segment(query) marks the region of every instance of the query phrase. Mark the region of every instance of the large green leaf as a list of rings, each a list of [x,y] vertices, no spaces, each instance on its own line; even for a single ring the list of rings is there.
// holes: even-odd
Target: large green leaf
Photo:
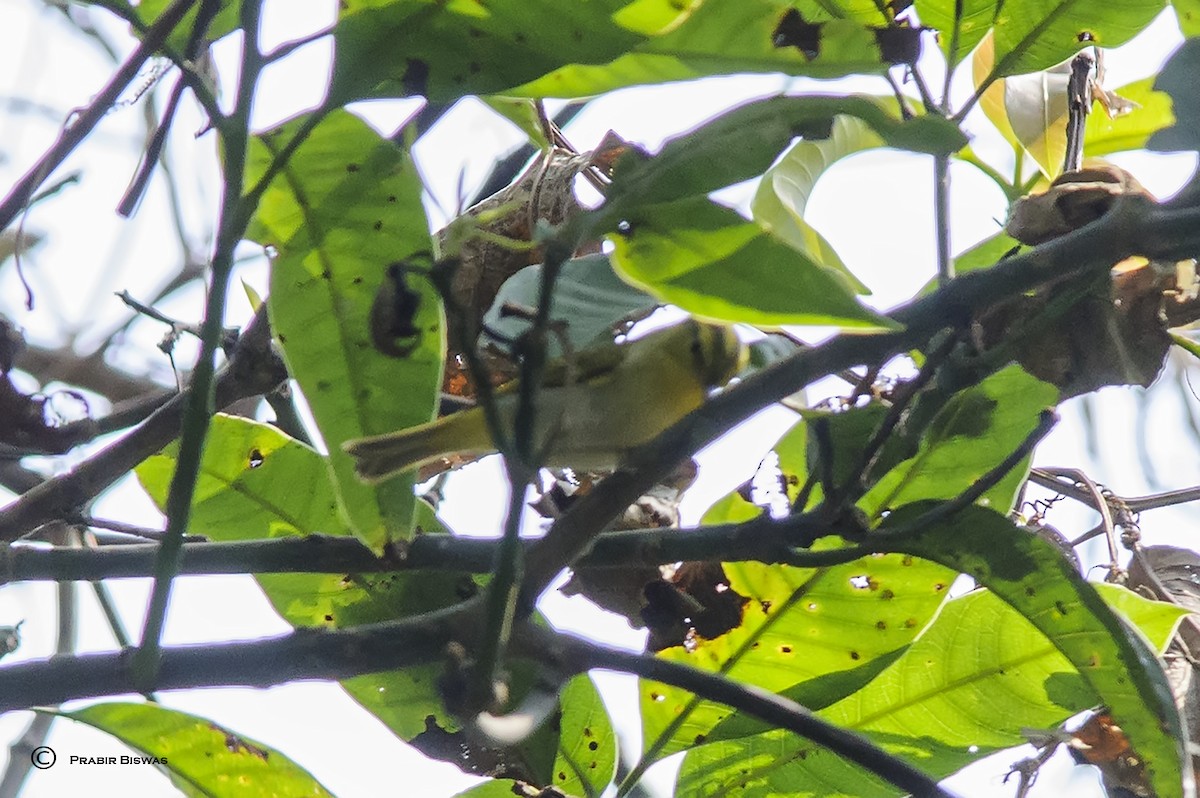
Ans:
[[[203,454],[189,529],[216,542],[313,534],[347,534],[340,520],[324,457],[267,425],[232,416],[216,415]],[[401,574],[262,574],[255,577],[278,613],[293,626],[340,628],[395,619],[446,606],[468,597],[477,590],[475,581],[467,574],[425,572]],[[425,729],[425,718],[431,715],[444,725],[454,725],[443,709],[435,683],[439,666],[429,665],[351,678],[342,683],[351,695],[404,739],[411,739]],[[144,488],[160,508],[164,505],[178,450],[174,445],[141,463],[135,471]],[[445,532],[427,504],[418,503],[417,528],[427,535]]]
[[[1127,42],[1149,24],[1166,6],[1166,0],[1111,0],[1099,3],[1092,0],[1009,0],[995,4],[995,46],[996,74],[1003,76],[1033,72],[1047,68],[1068,58],[1081,48],[1094,45],[1110,48]],[[951,0],[945,0],[952,7]]]
[[[884,550],[899,551],[940,562],[974,578],[1028,619],[1077,669],[1099,703],[1107,706],[1146,765],[1148,777],[1159,795],[1180,795],[1181,763],[1188,761],[1178,711],[1155,651],[1102,601],[1094,586],[1084,581],[1072,564],[1050,543],[1019,528],[1002,515],[981,507],[968,507],[948,521],[926,525],[910,535],[879,539]],[[923,501],[890,514],[886,526],[893,527],[909,522],[937,505]]]
[[[808,18],[820,22],[816,58],[811,59],[794,46],[776,47],[773,39],[783,17],[795,5],[784,0],[703,0],[678,26],[633,45],[626,54],[615,54],[601,65],[582,58],[507,93],[538,97],[577,97],[597,94],[626,86],[677,81],[730,73],[781,73],[829,79],[855,73],[881,74],[886,68],[873,30],[863,23],[882,24],[877,10],[867,18],[860,13],[864,4],[856,3],[841,16],[857,16],[859,20],[815,14],[815,3],[805,3]],[[834,5],[822,0],[821,7]]]
[[[468,94],[495,94],[530,81],[569,63],[598,64],[609,62],[647,38],[634,30],[646,22],[645,18],[629,19],[625,27],[614,14],[630,4],[627,0],[594,0],[561,4],[552,0],[493,0],[486,5],[470,1],[396,0],[385,2],[343,2],[334,34],[335,56],[332,96],[339,103],[371,96],[423,95],[435,101],[445,101]]]
[[[724,564],[731,588],[748,599],[740,626],[713,640],[698,639],[694,647],[665,649],[660,656],[777,692],[820,678],[819,685],[809,685],[811,699],[829,703],[857,689],[873,674],[862,666],[890,656],[907,646],[935,613],[945,598],[954,572],[942,566],[901,556],[874,556],[843,565],[820,569],[804,569],[749,562]],[[640,687],[644,736],[648,750],[657,747],[659,756],[700,744],[731,711],[723,705],[695,700],[684,690],[643,680]],[[839,544],[829,539],[819,544],[822,548]],[[852,678],[829,680],[830,673]]]
[[[769,231],[818,263],[837,269],[854,279],[832,247],[804,218],[806,207],[818,180],[836,162],[857,152],[884,146],[884,140],[869,125],[855,117],[840,115],[834,118],[830,135],[824,139],[806,139],[795,143],[778,162],[765,172],[751,204],[751,217]],[[867,293],[864,285],[856,287],[860,293]]]
[[[441,304],[436,291],[422,271],[429,268],[430,237],[420,198],[421,181],[408,155],[348,112],[337,111],[320,121],[271,183],[260,204],[247,237],[274,248],[269,305],[272,327],[281,345],[290,370],[301,387],[327,445],[341,506],[357,535],[377,552],[388,543],[410,538],[414,503],[412,475],[405,475],[369,488],[354,475],[352,459],[341,451],[343,441],[427,422],[435,411],[445,349]],[[415,305],[410,322],[413,333],[405,351],[386,354],[374,345],[370,317],[376,294],[395,289],[400,278]],[[262,175],[291,139],[311,121],[306,116],[255,139],[250,154],[250,176]],[[389,272],[389,265],[404,262],[409,268]]]
[[[201,461],[190,516],[189,531],[215,540],[228,541],[257,539],[283,535],[348,534],[339,517],[335,493],[322,457],[310,448],[290,438],[272,426],[243,418],[217,413],[213,418]],[[136,466],[135,473],[144,489],[162,512],[177,462],[178,444],[174,443]]]
[[[1088,156],[1099,156],[1117,152],[1145,149],[1148,140],[1154,133],[1170,126],[1175,122],[1170,95],[1154,89],[1154,79],[1149,78],[1120,87],[1114,91],[1118,95],[1138,105],[1128,113],[1111,119],[1099,108],[1088,118],[1084,139],[1084,153]]]
[[[586,674],[580,674],[569,681],[560,694],[561,716],[559,722],[559,740],[553,775],[553,785],[567,795],[600,796],[610,784],[616,771],[617,755],[617,739],[605,706],[591,678]]]
[[[64,717],[108,733],[148,758],[157,758],[160,762],[150,762],[164,770],[183,793],[194,798],[271,798],[279,795],[320,798],[332,796],[314,777],[281,753],[202,718],[149,703],[114,703],[96,704],[78,711],[60,713]]]
[[[908,120],[898,119],[877,100],[860,96],[779,96],[744,103],[694,129],[669,140],[654,158],[641,158],[632,153],[619,160],[600,217],[608,228],[638,205],[650,205],[702,195],[761,174],[798,135],[809,141],[830,139],[835,121],[842,114],[860,119],[886,145],[926,153],[954,153],[967,143],[965,136],[953,122],[934,116],[923,116]],[[845,144],[835,141],[830,152]]]
[[[614,237],[613,263],[625,278],[666,303],[674,304],[702,318],[767,326],[790,324],[816,324],[865,329],[886,328],[889,322],[858,303],[846,278],[833,270],[815,262],[736,213],[705,198],[699,197],[634,208],[625,215],[622,235]]]
[[[867,686],[819,712],[825,719],[860,732],[891,751],[910,759],[925,772],[941,778],[994,751],[1025,743],[1024,728],[1050,729],[1097,700],[1075,669],[1041,632],[993,593],[979,589],[948,602],[922,635]],[[712,735],[726,740],[689,751],[680,773],[678,796],[711,795],[732,784],[744,784],[748,794],[784,794],[804,798],[835,794],[860,798],[890,798],[904,793],[797,736],[777,730],[762,732],[760,723],[737,714],[716,728]],[[1182,613],[1177,606],[1149,601],[1119,587],[1098,584],[1102,597],[1146,634],[1157,648],[1164,647]],[[768,782],[776,791],[763,789]]]
[[[978,385],[954,395],[935,417],[922,440],[917,454],[894,467],[878,481],[859,503],[871,518],[888,509],[921,499],[950,499],[964,491],[985,473],[1002,462],[1037,426],[1041,412],[1057,403],[1057,389],[1029,375],[1018,366],[1012,365],[996,373]],[[1024,468],[1017,468],[981,497],[981,504],[1008,512],[1024,479]]]
[[[939,31],[939,43],[952,66],[961,62],[987,34],[993,24],[997,8],[996,0],[914,0],[921,23]],[[958,35],[956,43],[953,36],[955,26],[955,12],[957,2],[962,2],[962,13],[958,23]],[[951,46],[955,46],[954,52],[950,53]]]

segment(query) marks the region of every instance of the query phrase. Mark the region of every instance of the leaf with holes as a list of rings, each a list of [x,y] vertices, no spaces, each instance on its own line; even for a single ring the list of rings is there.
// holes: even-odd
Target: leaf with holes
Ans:
[[[829,703],[860,687],[874,673],[862,666],[892,656],[911,643],[945,599],[954,572],[942,566],[905,556],[873,556],[847,564],[821,569],[804,569],[749,562],[724,564],[731,590],[746,598],[742,623],[730,632],[712,640],[699,639],[691,650],[681,647],[663,650],[660,656],[776,692],[821,679],[809,698]],[[645,680],[640,685],[644,741],[653,759],[700,744],[731,711],[723,705],[696,700],[684,690]],[[825,539],[815,549],[841,545],[839,541]],[[827,678],[837,673],[841,680]]]
[[[903,32],[895,35],[896,28],[878,30],[886,21],[875,0],[857,2],[836,17],[810,4],[804,9],[813,41],[799,45],[780,35],[788,15],[797,13],[794,4],[778,0],[708,0],[691,6],[688,14],[659,35],[644,39],[601,65],[578,59],[509,92],[534,97],[582,97],[633,85],[665,83],[728,73],[779,73],[829,79],[857,73],[879,75],[888,67],[883,55],[889,32],[912,44],[915,34]]]
[[[365,486],[354,474],[352,459],[340,449],[344,441],[428,422],[436,410],[445,347],[441,301],[428,276],[432,246],[420,198],[421,182],[408,155],[348,112],[336,111],[319,121],[274,178],[263,197],[247,236],[276,250],[271,269],[270,320],[290,370],[301,387],[327,445],[341,507],[358,537],[378,552],[389,543],[411,538],[414,501],[412,475],[403,475],[376,486]],[[250,154],[250,182],[266,173],[313,120],[303,117],[254,139]],[[377,296],[393,318],[385,324],[408,337],[381,347],[377,328],[372,327],[372,308]]]
[[[325,458],[270,426],[238,417],[217,414],[202,457],[190,518],[190,531],[218,542],[316,534],[341,535],[349,534],[340,520]],[[261,574],[254,576],[278,613],[292,626],[338,628],[397,619],[445,607],[472,596],[479,587],[470,574],[420,572],[380,574]],[[454,721],[445,713],[435,683],[440,666],[430,665],[355,677],[342,683],[349,693],[401,737],[408,740],[424,730],[426,716],[450,726]],[[177,443],[138,465],[136,475],[153,501],[163,509],[177,457]],[[423,534],[446,534],[430,508],[423,502],[417,504],[416,528]]]
[[[113,702],[94,705],[77,711],[58,713],[63,717],[110,734],[146,757],[164,761],[159,765],[184,794],[197,798],[222,798],[281,795],[320,798],[331,795],[314,777],[278,751],[198,717],[150,703],[125,703]]]
[[[814,707],[824,719],[859,732],[892,752],[911,760],[924,771],[940,779],[995,751],[1024,743],[1026,728],[1051,729],[1097,700],[1069,661],[1033,625],[991,592],[980,589],[949,601],[921,636],[866,686],[827,708]],[[681,769],[677,796],[711,795],[736,782],[752,789],[765,780],[799,798],[823,797],[834,784],[839,795],[879,798],[903,795],[900,790],[792,734],[776,730],[764,731],[762,723],[737,713],[713,730],[712,738],[724,740],[689,751]],[[1139,627],[1159,649],[1165,647],[1182,613],[1178,607],[1145,599],[1116,586],[1098,584],[1105,601]],[[798,690],[784,693],[803,703],[806,697]]]
[[[610,784],[616,771],[617,756],[616,737],[611,721],[595,685],[587,674],[582,674],[570,679],[560,694],[561,717],[559,721],[559,740],[553,775],[553,785],[567,795],[584,795],[601,796]]]
[[[940,562],[974,578],[1030,621],[1077,669],[1097,702],[1107,706],[1145,763],[1149,779],[1160,795],[1180,795],[1181,762],[1188,761],[1177,707],[1159,661],[1144,638],[1116,615],[1052,544],[1015,526],[1004,516],[981,507],[967,507],[948,521],[926,524],[909,535],[876,538],[875,545],[882,550],[902,552]],[[936,502],[921,502],[891,513],[883,528],[896,528],[912,521],[937,506]]]

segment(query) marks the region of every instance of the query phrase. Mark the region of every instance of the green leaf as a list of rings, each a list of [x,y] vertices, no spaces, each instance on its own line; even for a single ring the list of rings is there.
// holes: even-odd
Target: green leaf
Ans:
[[[1155,88],[1171,96],[1173,113],[1177,122],[1172,126],[1157,132],[1151,137],[1147,145],[1149,149],[1162,151],[1183,150],[1200,151],[1200,102],[1197,102],[1195,91],[1195,76],[1200,73],[1200,39],[1189,39],[1183,43],[1165,64],[1154,84]]]
[[[215,415],[202,458],[190,519],[190,530],[216,542],[314,534],[348,534],[339,518],[325,457],[267,425],[236,416]],[[444,607],[470,597],[478,588],[470,574],[418,572],[365,574],[260,574],[255,577],[280,617],[296,627],[342,628],[397,619]],[[455,723],[445,712],[435,681],[441,666],[433,664],[351,678],[341,683],[351,696],[406,741],[425,730],[425,718],[432,715],[441,725],[453,728]],[[137,466],[136,473],[142,485],[161,510],[178,455],[175,444]],[[425,502],[417,503],[416,528],[423,534],[442,534],[446,532]]]
[[[606,254],[592,254],[569,260],[562,265],[556,280],[550,308],[550,318],[566,322],[566,337],[576,350],[584,349],[606,334],[621,320],[648,312],[659,304],[654,297],[622,280],[613,269]],[[531,327],[529,319],[502,312],[510,302],[525,307],[536,307],[540,295],[542,268],[541,264],[526,267],[505,281],[483,319],[486,327],[514,340]],[[549,342],[551,356],[562,356],[558,336],[551,336]]]
[[[1099,156],[1113,153],[1144,149],[1150,137],[1158,131],[1171,126],[1175,122],[1170,96],[1164,92],[1153,89],[1154,79],[1149,78],[1120,87],[1114,91],[1118,95],[1139,105],[1128,113],[1111,119],[1097,106],[1087,120],[1084,142],[1084,152],[1089,156]]]
[[[1188,761],[1176,705],[1155,651],[1102,601],[1095,587],[1085,581],[1052,544],[1022,530],[1000,514],[978,507],[967,507],[947,522],[928,524],[912,534],[891,540],[882,539],[884,550],[899,551],[940,562],[974,578],[1028,619],[1076,667],[1098,702],[1107,706],[1146,765],[1149,780],[1160,796],[1180,794],[1181,762]],[[895,528],[937,505],[924,502],[891,513],[885,526]]]
[[[967,489],[981,476],[1006,458],[1036,428],[1041,411],[1058,403],[1057,389],[1029,375],[1018,366],[1011,365],[991,376],[978,385],[955,394],[934,418],[922,440],[917,454],[894,467],[875,484],[858,504],[872,518],[885,510],[921,499],[951,499]],[[982,504],[1006,512],[1011,508],[1024,477],[1024,468],[1017,467],[980,498]]]
[[[691,650],[680,647],[666,649],[657,655],[777,692],[835,673],[855,671],[879,658],[890,656],[909,644],[941,606],[954,575],[947,567],[902,556],[874,556],[843,565],[820,569],[804,569],[749,562],[724,564],[731,589],[748,599],[740,626],[714,640],[699,639]],[[731,711],[723,705],[692,699],[688,692],[643,679],[640,688],[645,745],[662,744],[661,756],[701,743]],[[861,680],[823,681],[823,699],[827,704],[862,686]],[[827,538],[818,544],[819,549],[840,544]]]
[[[951,65],[957,65],[975,48],[991,29],[997,9],[997,0],[916,0],[915,5],[922,24],[939,31],[939,43]],[[952,42],[955,19],[955,9],[958,2],[962,2],[962,14],[959,20],[957,46],[954,53],[949,52]]]
[[[745,103],[726,112],[691,131],[669,140],[654,158],[642,159],[631,153],[617,163],[601,218],[611,224],[637,207],[699,196],[762,174],[794,138],[827,140],[833,133],[834,120],[845,114],[861,120],[888,146],[933,154],[955,152],[968,142],[954,123],[931,115],[904,121],[895,117],[876,100],[858,96],[780,96]],[[835,140],[830,151],[835,151],[840,143]]]
[[[771,327],[786,324],[819,324],[861,329],[878,329],[892,326],[888,321],[858,303],[845,277],[812,261],[731,210],[700,197],[657,205],[639,206],[625,215],[626,233],[614,238],[613,262],[622,276],[664,302],[676,305],[702,318]]]
[[[977,590],[947,602],[930,625],[896,660],[861,690],[818,712],[823,718],[862,733],[891,751],[909,759],[939,779],[992,752],[1024,743],[1024,728],[1053,728],[1077,712],[1094,704],[1097,699],[1070,663],[1030,622],[988,590]],[[775,730],[694,749],[687,755],[680,774],[679,795],[710,794],[724,784],[733,783],[740,768],[750,767],[754,775],[748,790],[764,779],[787,788],[788,795],[816,798],[836,784],[838,795],[864,797],[900,796],[903,791],[879,781],[850,764],[792,734]],[[1113,585],[1096,585],[1105,601],[1132,621],[1161,649],[1166,645],[1182,613],[1177,606],[1147,600]],[[758,725],[738,714],[713,732],[754,731]]]
[[[663,83],[731,73],[779,73],[831,79],[855,73],[881,75],[888,65],[882,59],[874,31],[860,20],[821,15],[818,56],[811,60],[794,46],[775,47],[773,40],[781,19],[794,5],[784,0],[705,0],[674,27],[657,36],[638,41],[623,54],[614,54],[601,65],[581,58],[506,93],[535,97],[577,97],[593,95],[632,85]],[[867,3],[855,2],[851,8],[855,17]],[[876,26],[883,20],[876,8],[870,19]],[[806,15],[816,21],[815,4],[809,4]]]
[[[560,695],[561,716],[558,751],[554,765],[553,785],[567,795],[600,796],[610,784],[616,771],[617,757],[617,740],[611,721],[595,685],[587,674],[581,674],[570,680]]]
[[[114,703],[96,704],[78,711],[58,713],[65,717],[110,734],[143,755],[165,761],[160,765],[186,796],[210,798],[250,798],[254,796],[332,796],[329,792],[310,774],[281,753],[202,718],[149,703]]]
[[[370,488],[355,477],[352,459],[341,451],[343,441],[427,422],[435,412],[445,348],[441,302],[427,275],[431,243],[420,197],[421,181],[408,155],[348,112],[336,111],[319,122],[266,190],[247,236],[276,250],[271,272],[270,319],[292,374],[301,387],[327,445],[340,504],[356,534],[377,552],[390,542],[410,539],[414,503],[412,474]],[[397,290],[388,266],[399,261],[409,267],[398,273],[417,305],[409,322],[415,333],[406,355],[384,354],[373,342],[370,316],[377,293]],[[250,155],[250,174],[263,175],[283,148],[313,120],[306,116],[254,139]]]
[[[1170,0],[1175,11],[1180,29],[1184,36],[1190,38],[1200,35],[1200,0]]]
[[[806,139],[796,143],[764,174],[751,204],[751,217],[770,232],[816,262],[840,271],[856,282],[856,290],[860,293],[870,293],[850,273],[831,246],[804,218],[807,203],[820,177],[839,160],[857,152],[884,146],[884,140],[859,118],[839,114],[834,118],[830,135],[824,139]]]
[[[512,798],[524,795],[527,785],[512,779],[491,779],[457,794],[451,798]]]
[[[613,15],[629,4],[627,0],[594,0],[584,3],[561,3],[550,0],[494,0],[485,6],[471,2],[431,2],[427,0],[396,0],[385,2],[343,2],[334,34],[335,58],[331,96],[338,104],[369,97],[423,95],[438,103],[470,94],[512,94],[506,90],[532,80],[569,63],[602,65],[644,41],[646,37],[621,25]]]
[[[284,535],[347,534],[338,514],[336,497],[322,456],[269,425],[244,418],[217,413],[213,418],[201,461],[189,520],[189,532],[222,541],[250,540]],[[174,443],[136,466],[135,473],[145,491],[162,513],[178,457],[178,443]]]
[[[1003,3],[996,3],[995,32],[996,73],[1001,76],[1028,73],[1045,69],[1070,57],[1078,50],[1088,46],[1115,47],[1130,40],[1153,20],[1166,6],[1165,0],[1115,0],[1098,4],[1090,0],[1008,0]]]
[[[530,99],[494,96],[487,96],[478,98],[490,108],[525,133],[532,145],[539,149],[544,149],[550,146],[534,103]]]

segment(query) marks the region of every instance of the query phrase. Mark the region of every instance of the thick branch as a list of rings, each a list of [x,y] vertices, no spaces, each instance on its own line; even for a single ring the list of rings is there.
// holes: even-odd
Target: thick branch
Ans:
[[[560,518],[529,556],[525,598],[527,608],[563,567],[575,561],[603,528],[687,457],[757,411],[797,391],[815,379],[855,365],[878,362],[923,343],[942,327],[967,321],[987,307],[1038,286],[1085,273],[1099,273],[1128,256],[1138,254],[1167,259],[1185,258],[1200,248],[1200,210],[1168,210],[1140,196],[1125,196],[1116,201],[1110,211],[1094,223],[1003,261],[990,269],[966,273],[929,295],[893,311],[891,318],[907,327],[902,331],[853,336],[842,335],[770,366],[715,397],[653,441],[634,450],[623,469],[610,476]]]
[[[491,572],[498,540],[425,534],[411,542],[403,559],[378,558],[355,538],[312,535],[222,543],[190,543],[183,546],[180,574],[195,575],[274,573],[354,573],[420,571]],[[703,560],[804,564],[808,553],[794,550],[821,535],[837,533],[826,522],[803,514],[782,519],[765,517],[738,524],[720,524],[689,530],[652,528],[609,532],[598,536],[591,550],[578,561],[579,567],[620,568]],[[96,580],[152,576],[156,544],[122,544],[90,549],[47,548],[28,546],[0,547],[0,570],[5,582],[48,580]],[[537,544],[536,540],[524,540],[527,549]],[[813,554],[814,563],[828,553]]]

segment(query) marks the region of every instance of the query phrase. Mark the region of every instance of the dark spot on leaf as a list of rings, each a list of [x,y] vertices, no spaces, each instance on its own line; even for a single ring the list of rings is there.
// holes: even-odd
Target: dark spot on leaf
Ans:
[[[1055,606],[1058,612],[1062,615],[1068,614],[1068,610],[1065,604],[1061,601],[1056,601]]]
[[[697,734],[694,739],[694,744],[699,745],[703,744],[706,740],[706,734]]]
[[[796,753],[796,757],[801,760],[805,760],[809,753],[807,749],[801,749]]]
[[[913,565],[913,557],[910,555],[905,555],[901,560],[901,565],[907,567]]]
[[[468,28],[468,33],[469,37],[474,38],[479,38],[483,36],[483,32],[473,26]]]
[[[287,339],[285,335],[281,334],[277,334],[278,339],[281,345],[282,344],[286,344]]]
[[[479,74],[482,70],[481,65],[477,62],[473,61],[468,63],[468,68],[471,74],[475,75]]]
[[[921,39],[922,29],[918,28],[900,27],[887,27],[874,29],[875,40],[880,52],[881,61],[891,64],[906,64],[911,65],[917,63],[921,50]]]
[[[351,281],[353,285],[360,285],[365,280],[361,275],[353,277]]]
[[[1036,589],[1030,586],[1027,586],[1024,591],[1027,597],[1033,597],[1036,593]]]
[[[324,391],[328,390],[332,387],[332,383],[327,380],[318,380],[316,384],[318,391]]]
[[[596,761],[592,761],[589,766],[589,769],[593,769],[597,768],[598,764]]]
[[[352,174],[358,172],[360,168],[359,164],[351,163],[347,164],[345,168],[347,172]]]
[[[760,603],[760,607],[763,613],[765,614],[769,613],[771,606],[771,601],[767,600],[761,600]]]
[[[782,654],[788,654],[792,653],[792,647],[785,645],[781,645],[779,650]]]
[[[904,621],[904,627],[910,629],[916,627],[917,623],[916,619],[912,618],[909,618]]]
[[[1077,33],[1077,41],[1081,42],[1093,42],[1097,40],[1093,32],[1086,30]]]
[[[759,648],[761,644],[758,640],[752,644],[752,650],[755,649]]]
[[[946,584],[938,582],[934,584],[933,588],[935,592],[940,592],[946,589]]]
[[[588,748],[592,751],[596,751],[599,746],[597,741],[593,740],[588,743]]]
[[[425,95],[427,91],[427,86],[430,68],[427,63],[418,59],[408,59],[405,70],[400,81],[404,89],[408,95]]]
[[[256,448],[250,450],[248,461],[249,468],[255,469],[261,466],[265,459],[261,451]]]
[[[891,589],[883,589],[879,594],[879,598],[882,600],[890,600],[894,598],[895,594]]]
[[[514,35],[514,42],[518,44],[525,44],[527,40],[526,36],[522,33],[519,32]]]
[[[227,750],[235,754],[244,753],[252,755],[259,758],[264,761],[269,760],[269,752],[245,741],[235,735],[226,733],[225,744]]]
[[[566,781],[566,776],[565,772],[560,771],[557,775],[557,778],[562,781]]]
[[[388,204],[389,203],[396,203],[398,198],[394,195],[389,195],[387,199]]]
[[[329,268],[323,268],[321,275],[322,279],[328,280],[332,280],[332,274]]]
[[[822,25],[808,22],[799,11],[791,7],[781,18],[772,35],[772,45],[776,48],[794,47],[798,50],[809,60],[816,59],[820,53]]]
[[[883,620],[879,620],[875,625],[876,630],[885,631],[888,627],[887,622]]]
[[[383,224],[382,220],[376,220],[373,225],[373,229],[376,231],[382,230]]]
[[[856,651],[853,650],[849,651],[851,659],[856,661],[860,659],[861,655]]]
[[[334,620],[334,616],[331,614],[326,614],[324,617],[324,621],[332,623]]]
[[[575,42],[580,43],[584,42],[585,37],[583,32],[577,29],[572,31],[572,38]]]

